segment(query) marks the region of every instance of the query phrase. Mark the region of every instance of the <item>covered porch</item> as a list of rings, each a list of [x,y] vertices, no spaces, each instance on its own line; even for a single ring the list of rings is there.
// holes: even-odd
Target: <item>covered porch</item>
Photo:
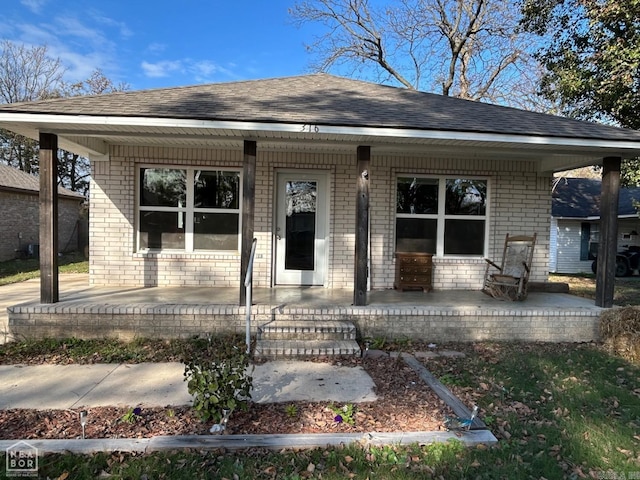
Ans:
[[[251,332],[253,337],[264,325],[278,323],[291,324],[293,329],[311,322],[330,330],[343,322],[351,322],[356,326],[359,338],[415,339],[437,343],[460,341],[494,340],[553,341],[591,341],[598,339],[598,318],[603,310],[590,300],[563,293],[531,292],[524,302],[506,302],[494,299],[478,291],[435,291],[424,293],[419,291],[375,290],[367,293],[367,306],[353,306],[353,291],[349,289],[330,289],[314,287],[254,288],[251,316]],[[237,302],[238,288],[182,287],[87,287],[62,292],[59,302],[50,304],[35,300],[7,308],[9,328],[16,338],[68,337],[73,336],[84,338],[116,337],[124,339],[139,337],[175,338],[226,332],[244,334],[246,325],[246,309]]]
[[[639,132],[379,85],[322,74],[297,77],[52,100],[0,107],[0,127],[40,141],[40,301],[9,308],[9,327],[16,336],[153,336],[176,337],[223,331],[245,331],[244,279],[249,269],[253,238],[258,238],[252,330],[273,321],[352,321],[360,337],[415,338],[434,342],[488,340],[586,341],[596,339],[599,308],[613,306],[616,216],[621,160],[640,154]],[[544,282],[548,268],[550,182],[554,172],[595,164],[603,165],[601,229],[596,302],[534,291],[524,303],[504,303],[469,290],[480,286],[486,258],[497,258],[506,234],[538,235],[531,280]],[[59,147],[91,159],[91,289],[60,297],[57,258],[57,164]],[[394,292],[397,253],[432,254],[433,265],[418,272],[433,293]],[[313,202],[293,206],[294,193],[287,197],[287,187],[313,183]],[[287,221],[294,214],[316,213],[314,228],[296,224],[298,236],[287,235]],[[307,249],[297,248],[300,237],[313,247],[314,263],[286,262],[287,246],[310,259]],[[300,276],[296,282],[281,278],[281,269]],[[314,284],[325,288],[280,287]],[[319,277],[304,278],[313,270]]]

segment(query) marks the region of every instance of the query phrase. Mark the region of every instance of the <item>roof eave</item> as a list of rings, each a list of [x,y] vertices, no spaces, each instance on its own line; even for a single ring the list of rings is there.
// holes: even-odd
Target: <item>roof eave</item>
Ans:
[[[64,132],[70,136],[73,127],[93,127],[103,129],[106,134],[110,128],[152,128],[162,130],[176,129],[197,131],[206,129],[224,132],[235,131],[240,136],[251,138],[251,132],[297,135],[312,139],[314,135],[331,135],[345,138],[352,137],[386,138],[395,142],[401,142],[403,138],[428,142],[497,143],[506,147],[533,146],[542,146],[560,151],[575,151],[590,152],[604,156],[618,156],[630,158],[640,155],[640,141],[616,139],[531,135],[469,131],[413,129],[397,127],[355,126],[274,122],[214,120],[148,117],[83,115],[56,115],[48,113],[0,112],[0,127],[36,138],[39,132],[53,133]],[[81,146],[86,152],[79,153],[105,154],[107,150],[106,144],[98,139],[88,149],[86,144]],[[553,161],[549,161],[549,165],[543,165],[541,170],[554,170]],[[78,128],[77,135],[83,135],[82,129]]]

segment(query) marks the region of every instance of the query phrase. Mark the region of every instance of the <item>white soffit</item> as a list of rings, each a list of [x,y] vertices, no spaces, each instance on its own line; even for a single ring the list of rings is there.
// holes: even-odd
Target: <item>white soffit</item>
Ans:
[[[551,154],[572,156],[580,164],[580,158],[601,158],[605,156],[620,156],[628,158],[640,155],[640,142],[621,140],[524,135],[377,127],[352,127],[325,125],[200,120],[141,117],[83,116],[40,114],[9,113],[0,112],[0,127],[35,138],[42,132],[58,134],[61,138],[61,148],[65,138],[70,147],[76,146],[78,151],[68,148],[76,153],[104,155],[110,144],[124,144],[204,146],[236,148],[244,139],[258,140],[266,148],[281,149],[284,144],[293,144],[296,148],[309,149],[308,143],[339,149],[348,145],[348,149],[361,144],[368,144],[380,151],[395,153],[413,147],[420,149],[427,145],[438,145],[442,147],[467,147],[494,150],[513,149],[514,154],[523,154],[522,148],[529,150],[531,155],[545,158]],[[555,162],[551,159],[547,159],[551,168]]]

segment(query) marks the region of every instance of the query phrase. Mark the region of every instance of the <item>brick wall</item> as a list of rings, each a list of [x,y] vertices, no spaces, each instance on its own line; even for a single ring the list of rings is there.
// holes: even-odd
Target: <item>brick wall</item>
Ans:
[[[239,286],[239,254],[219,253],[195,254],[135,253],[135,188],[136,166],[141,164],[176,165],[204,167],[242,168],[242,152],[238,150],[209,150],[180,148],[112,147],[109,162],[94,162],[91,190],[91,282],[95,285],[124,285],[147,286],[160,285],[211,286]],[[489,179],[489,258],[500,258],[506,233],[517,234],[539,233],[531,281],[545,281],[547,277],[550,206],[550,177],[537,175],[534,162],[513,162],[506,160],[461,159],[445,157],[424,158],[374,155],[371,162],[370,180],[371,184],[371,257],[370,282],[373,289],[393,288],[394,273],[395,177],[400,173],[469,176],[481,176]],[[329,179],[328,271],[326,285],[330,288],[353,288],[356,163],[355,154],[309,153],[261,151],[258,143],[256,172],[255,235],[258,240],[254,270],[255,286],[272,286],[274,200],[276,171],[305,168],[327,172]],[[438,289],[480,289],[486,263],[481,259],[435,258],[434,287]]]
[[[376,289],[392,287],[395,270],[395,250],[393,234],[395,227],[395,179],[399,174],[410,173],[429,175],[453,175],[463,177],[481,177],[489,179],[489,191],[488,226],[489,232],[488,257],[497,260],[501,258],[506,233],[528,235],[538,233],[531,277],[531,281],[546,281],[548,276],[549,227],[551,203],[550,188],[551,176],[537,176],[534,162],[513,162],[506,160],[466,160],[446,157],[429,159],[406,157],[373,157],[371,173],[371,215],[372,287]],[[483,259],[434,258],[434,289],[479,289],[483,282],[486,264]]]
[[[492,306],[452,306],[448,307],[387,305],[363,307],[343,306],[329,306],[318,308],[291,306],[255,305],[252,310],[252,335],[256,335],[257,326],[277,320],[290,321],[312,319],[317,322],[350,321],[356,325],[360,338],[413,339],[439,343],[458,341],[469,342],[485,340],[500,341],[586,342],[599,340],[598,326],[601,309],[596,307],[585,308],[571,307],[524,308],[520,305],[499,302]],[[234,305],[188,305],[136,303],[111,305],[73,302],[43,305],[19,305],[8,308],[9,328],[14,338],[97,338],[112,337],[131,340],[137,337],[162,338],[173,338],[220,333],[244,334],[246,313],[245,308]]]
[[[0,262],[16,258],[16,250],[24,248],[29,244],[39,244],[39,201],[37,193],[24,193],[4,191],[0,191],[0,205],[2,205],[2,214],[0,218]],[[77,247],[78,239],[76,225],[79,217],[80,201],[66,198],[59,198],[58,209],[59,247],[60,251],[74,251]]]
[[[240,259],[239,254],[161,253],[136,253],[135,248],[135,211],[136,167],[142,164],[238,168],[242,166],[242,152],[238,151],[139,147],[132,148],[114,147],[108,162],[92,162],[92,172],[90,225],[90,281],[92,285],[157,286],[239,286]]]

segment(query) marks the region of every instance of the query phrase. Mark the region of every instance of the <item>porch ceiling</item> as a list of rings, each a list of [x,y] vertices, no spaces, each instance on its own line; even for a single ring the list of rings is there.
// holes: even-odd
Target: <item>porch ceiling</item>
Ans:
[[[329,125],[309,125],[286,123],[233,122],[174,119],[33,114],[9,115],[0,112],[0,127],[37,140],[40,132],[58,134],[60,148],[97,160],[107,159],[110,145],[207,148],[242,149],[244,140],[257,140],[259,151],[290,151],[354,153],[358,145],[371,145],[373,155],[462,155],[468,158],[505,158],[515,161],[538,161],[540,172],[551,172],[601,163],[603,157],[612,156],[631,158],[640,155],[640,142],[617,140],[606,140],[489,133],[434,130],[422,130],[382,127],[349,127]]]

